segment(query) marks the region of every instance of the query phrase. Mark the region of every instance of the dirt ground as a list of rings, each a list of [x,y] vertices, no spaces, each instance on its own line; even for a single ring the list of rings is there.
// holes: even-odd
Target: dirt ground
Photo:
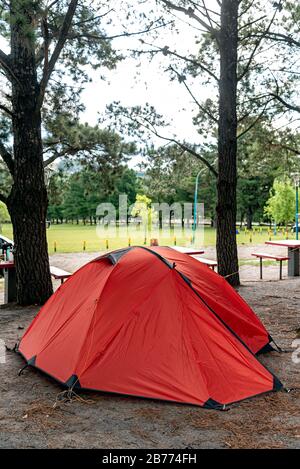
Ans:
[[[197,407],[97,393],[84,393],[68,404],[60,400],[62,388],[55,382],[36,370],[26,369],[20,377],[17,372],[24,364],[20,356],[8,350],[5,364],[0,364],[0,448],[300,448],[300,390],[289,393],[281,392],[258,397],[232,406],[227,412],[205,410]],[[278,282],[278,266],[265,266],[265,281],[258,281],[258,265],[243,265],[241,269],[242,285],[238,291],[251,305],[267,327],[270,333],[283,348],[291,349],[293,340],[297,338],[297,331],[299,327],[300,293],[300,279],[288,279]],[[20,338],[36,313],[38,308],[22,308],[10,305],[0,307],[0,337],[10,348]],[[288,387],[300,387],[300,364],[293,363],[291,353],[272,352],[260,358],[280,379]],[[96,255],[90,254],[57,254],[51,257],[52,264],[72,271]],[[249,259],[254,247],[240,248],[240,258]],[[214,252],[209,248],[206,253],[207,257],[213,258]]]

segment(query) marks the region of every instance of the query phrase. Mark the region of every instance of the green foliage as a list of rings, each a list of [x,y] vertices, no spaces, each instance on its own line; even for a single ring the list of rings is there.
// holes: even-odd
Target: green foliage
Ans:
[[[134,152],[133,144],[127,144],[118,136],[107,130],[102,130],[97,126],[93,127],[80,123],[79,116],[86,109],[80,98],[85,84],[91,82],[89,71],[101,69],[101,76],[104,80],[105,69],[113,70],[123,57],[112,47],[112,37],[130,35],[134,19],[139,18],[140,24],[135,27],[151,26],[145,17],[139,16],[138,12],[129,13],[125,4],[119,5],[118,12],[103,0],[84,0],[78,2],[70,29],[65,31],[66,41],[49,80],[42,110],[44,146],[44,158],[50,162],[62,157],[74,159],[75,154],[81,161],[85,159],[90,168],[94,170],[103,165],[104,157],[108,165],[108,153],[112,160],[111,167],[115,168],[117,159],[124,162],[126,156]],[[35,52],[35,62],[38,84],[46,72],[56,47],[60,40],[66,15],[71,2],[67,0],[46,1],[28,0],[13,0],[9,2],[2,2],[0,6],[0,23],[1,47],[12,45],[11,38],[12,31],[18,30],[19,37],[23,38],[21,43],[30,45],[30,51]],[[0,110],[0,141],[6,143],[11,141],[12,131],[9,117]],[[10,77],[3,73],[1,80],[4,86],[0,104],[11,109]],[[119,20],[122,11],[124,22]],[[2,195],[7,195],[10,186]],[[20,56],[20,63],[24,59]]]
[[[52,219],[60,220],[64,218],[63,205],[64,197],[66,189],[67,180],[67,176],[61,169],[52,173],[49,178],[48,191],[48,198],[49,202],[48,209],[48,218]]]
[[[8,222],[10,221],[10,217],[6,206],[4,203],[0,202],[0,224],[4,222]]]
[[[1,193],[6,196],[8,195],[10,187],[11,187],[12,179],[10,174],[7,168],[2,160],[0,158],[0,193]]]
[[[199,184],[199,195],[198,199],[200,203],[204,203],[206,217],[214,218],[214,208],[216,197],[216,182],[215,178],[197,159],[186,153],[175,145],[171,145],[157,148],[151,147],[146,152],[147,158],[144,163],[143,167],[145,175],[142,181],[142,186],[144,191],[154,202],[159,203],[165,202],[171,205],[176,202],[182,203],[194,201],[195,180],[198,173],[202,168]],[[212,146],[209,150],[203,151],[203,154],[212,164],[215,158],[216,151]]]
[[[270,197],[266,204],[265,211],[266,215],[273,219],[277,223],[283,223],[286,225],[294,219],[295,213],[295,191],[292,184],[287,178],[283,180],[275,180],[272,189],[270,193]]]
[[[286,175],[290,174],[299,169],[299,160],[297,154],[299,135],[288,131],[275,131],[270,128],[267,123],[261,120],[243,138],[239,140],[238,151],[238,172],[239,176],[238,183],[237,197],[239,216],[243,219],[245,215],[250,229],[252,221],[262,221],[265,217],[264,207],[269,197],[269,193],[275,178],[282,178]],[[244,125],[249,125],[246,121]]]
[[[50,161],[58,158],[62,158],[68,162],[70,167],[72,163],[79,164],[97,172],[104,169],[113,171],[122,164],[126,162],[130,156],[136,152],[136,147],[134,143],[130,142],[125,142],[121,136],[115,132],[107,129],[102,129],[98,126],[91,126],[80,123],[78,119],[73,118],[68,114],[62,114],[51,118],[47,118],[45,123],[47,133],[44,141],[45,149],[44,153],[46,158]]]
[[[123,194],[127,195],[127,202],[130,207],[136,200],[137,193],[141,190],[140,180],[138,179],[135,171],[126,167],[124,168],[120,176],[115,181],[113,193],[109,196],[108,200],[118,209],[119,203],[119,195]]]
[[[158,221],[158,215],[156,211],[151,206],[152,202],[150,198],[143,194],[137,194],[136,201],[133,206],[131,212],[132,217],[141,219],[142,226],[146,227],[145,228],[145,233],[147,230],[147,226],[150,231],[151,226]]]
[[[139,182],[134,171],[121,165],[115,175],[104,167],[98,172],[94,171],[87,167],[80,169],[70,173],[69,168],[62,167],[58,172],[56,170],[50,177],[48,189],[49,199],[48,218],[54,220],[88,220],[93,223],[95,222],[96,212],[97,206],[103,202],[112,202],[118,210],[119,199],[119,195],[124,194],[128,195],[128,205],[135,203],[137,191],[139,186]]]

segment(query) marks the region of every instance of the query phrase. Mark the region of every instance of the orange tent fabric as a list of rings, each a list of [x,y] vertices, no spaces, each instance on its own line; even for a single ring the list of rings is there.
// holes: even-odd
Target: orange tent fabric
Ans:
[[[209,408],[221,408],[225,405],[256,395],[282,388],[281,383],[267,368],[260,363],[254,353],[269,343],[268,333],[250,308],[221,277],[194,259],[169,248],[132,247],[110,253],[92,261],[80,269],[61,286],[40,311],[21,340],[19,350],[29,364],[38,368],[70,388],[82,388],[194,404]]]
[[[273,350],[269,343],[273,340],[263,325],[252,309],[230,285],[226,280],[198,261],[171,248],[166,247],[152,248],[173,263],[175,262],[178,270],[188,278],[192,280],[193,287],[203,300],[245,343],[251,350],[255,354],[265,351]]]

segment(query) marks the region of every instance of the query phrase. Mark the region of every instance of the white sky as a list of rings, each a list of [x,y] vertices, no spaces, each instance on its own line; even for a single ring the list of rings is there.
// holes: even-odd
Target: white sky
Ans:
[[[82,97],[87,110],[83,115],[83,119],[92,124],[96,123],[98,114],[105,111],[105,106],[114,101],[120,101],[121,105],[127,106],[144,105],[148,103],[154,106],[157,111],[164,116],[166,121],[172,123],[168,130],[164,130],[163,134],[171,135],[176,134],[179,139],[189,139],[194,143],[201,143],[201,138],[192,123],[192,118],[198,109],[182,84],[179,84],[177,80],[170,82],[170,74],[165,70],[168,65],[168,59],[161,54],[149,61],[149,55],[143,55],[139,59],[129,58],[119,63],[116,69],[112,71],[102,70],[92,73],[93,83],[87,85]],[[189,44],[195,47],[194,31],[184,24],[179,35],[161,30],[160,37],[153,42],[160,46],[169,45],[171,49],[185,53]],[[131,49],[142,49],[138,39],[123,38],[113,41],[113,46],[125,54]],[[210,92],[206,89],[195,90],[197,97],[200,101],[208,96]],[[103,73],[107,81],[102,81],[99,77]],[[163,144],[162,140],[154,139],[157,143]]]
[[[176,135],[178,139],[186,139],[194,143],[201,143],[202,140],[192,123],[192,117],[196,114],[197,108],[183,86],[176,81],[170,82],[169,73],[164,70],[168,64],[168,60],[159,53],[150,63],[148,55],[143,55],[140,59],[128,58],[118,64],[116,69],[111,71],[101,67],[98,71],[89,71],[92,82],[85,85],[85,89],[82,95],[82,101],[86,107],[86,111],[82,115],[82,120],[92,125],[96,124],[100,114],[104,113],[106,106],[114,101],[118,101],[125,106],[145,105],[146,102],[155,107],[158,112],[164,116],[167,122],[173,122],[169,129],[164,129],[163,134],[169,136]],[[176,25],[179,29],[180,33],[171,32],[168,28],[160,30],[159,36],[154,42],[160,46],[169,45],[171,49],[184,53],[191,47],[195,47],[195,34],[202,34],[187,25],[185,17],[181,15],[183,20],[176,21]],[[115,39],[112,44],[118,51],[128,56],[130,49],[141,49],[139,36],[128,38]],[[119,25],[110,28],[109,34],[115,34],[123,31],[122,25],[124,17],[122,12],[119,16]],[[208,92],[205,88],[196,93],[199,100],[208,97]],[[142,5],[143,10],[154,6],[154,0],[148,0],[146,5]],[[0,46],[4,51],[8,52],[7,44],[0,38]],[[154,137],[154,141],[156,145],[164,144],[163,141]],[[137,157],[130,166],[135,165],[140,161]],[[134,30],[139,30],[141,25],[136,25]],[[150,42],[150,38],[142,37]],[[105,81],[100,77],[105,76]],[[115,21],[116,17],[112,15]]]
[[[87,111],[81,117],[90,124],[95,124],[99,113],[104,113],[106,105],[119,100],[121,105],[130,107],[137,105],[144,106],[146,102],[155,107],[158,113],[164,116],[165,120],[171,123],[169,129],[163,129],[162,134],[171,137],[175,134],[178,140],[187,140],[198,145],[203,141],[192,122],[192,118],[199,110],[183,85],[176,80],[170,82],[170,73],[164,70],[168,67],[169,59],[158,53],[150,62],[149,55],[142,55],[139,59],[129,58],[118,64],[117,69],[112,71],[102,70],[92,73],[93,82],[87,86],[82,96]],[[195,35],[201,38],[202,32],[188,25],[186,15],[176,14],[176,19],[172,15],[171,19],[175,19],[178,32],[172,31],[167,27],[160,29],[158,37],[153,41],[144,34],[143,38],[146,42],[155,44],[162,47],[169,45],[170,49],[186,55],[187,51],[198,51],[195,42]],[[131,50],[142,49],[138,36],[119,39],[112,41],[112,46],[125,55]],[[193,91],[200,102],[211,95],[211,91],[206,88],[198,89],[193,88]],[[149,0],[141,7],[145,9],[153,7],[155,1]],[[152,137],[156,146],[166,144],[163,140]],[[116,24],[110,32],[114,34],[119,31]],[[139,158],[132,161],[132,165],[139,163]],[[102,73],[107,79],[103,81],[99,77]],[[209,1],[211,8],[216,0]],[[152,47],[143,46],[147,49],[152,49]],[[135,30],[140,29],[137,24]]]
[[[170,82],[169,73],[164,71],[168,63],[168,58],[158,55],[149,63],[148,56],[144,55],[139,59],[130,58],[119,63],[116,70],[110,71],[103,69],[91,72],[92,83],[87,84],[82,96],[86,109],[82,116],[82,120],[92,125],[97,123],[98,115],[104,112],[107,105],[114,101],[118,101],[125,106],[143,105],[147,102],[155,107],[157,111],[165,117],[166,121],[173,121],[171,127],[162,131],[169,136],[175,134],[179,140],[187,140],[191,143],[202,143],[202,138],[197,132],[192,122],[192,117],[197,113],[197,107],[182,84],[175,80]],[[184,55],[188,51],[196,51],[195,36],[201,36],[201,32],[192,26],[187,24],[188,20],[186,16],[176,13],[176,26],[179,30],[178,34],[169,30],[161,29],[158,38],[153,42],[162,47],[166,45]],[[121,52],[126,53],[130,49],[140,49],[139,36],[131,38],[124,38],[113,41],[113,46]],[[192,89],[197,98],[200,102],[213,94],[211,89],[194,85]],[[115,25],[108,33],[115,34],[122,31],[124,12],[119,12],[119,25]],[[148,0],[141,7],[146,11],[155,4],[155,0]],[[216,0],[209,0],[208,4],[210,8],[215,8]],[[7,49],[0,37],[0,48]],[[155,139],[156,144],[163,144],[163,141]],[[105,81],[100,78],[101,74],[107,77]],[[144,37],[147,42],[151,42],[151,40]],[[135,76],[138,71],[140,76]],[[137,159],[132,164],[138,163]],[[135,29],[139,29],[138,24]]]

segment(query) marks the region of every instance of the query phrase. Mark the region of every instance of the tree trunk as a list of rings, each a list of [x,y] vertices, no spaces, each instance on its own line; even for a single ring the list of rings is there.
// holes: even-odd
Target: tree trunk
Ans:
[[[248,230],[252,230],[253,222],[253,216],[252,209],[250,208],[248,208],[247,213],[247,228]]]
[[[217,247],[218,269],[220,275],[225,276],[231,285],[236,286],[240,284],[236,235],[236,219],[237,207],[236,198],[237,176],[237,113],[236,109],[237,101],[237,58],[238,36],[238,16],[239,0],[223,0],[221,10],[221,27],[219,36],[220,50],[219,106],[218,165],[218,177],[217,186],[218,190],[217,213]]]
[[[13,226],[15,246],[15,259],[17,283],[17,302],[22,305],[43,304],[52,294],[52,284],[50,274],[46,235],[47,193],[45,185],[41,133],[41,115],[36,105],[39,89],[37,78],[35,59],[35,47],[34,40],[24,26],[23,15],[29,24],[33,21],[24,5],[24,10],[20,12],[20,2],[18,2],[18,11],[15,15],[12,10],[11,45],[11,58],[13,70],[17,81],[13,80],[12,87],[14,166],[13,183],[11,192],[8,198],[8,206]]]
[[[240,224],[240,229],[242,229],[244,220],[244,211],[242,211],[240,217],[241,215]]]
[[[159,229],[161,230],[163,229],[162,220],[162,212],[163,211],[159,210]]]

